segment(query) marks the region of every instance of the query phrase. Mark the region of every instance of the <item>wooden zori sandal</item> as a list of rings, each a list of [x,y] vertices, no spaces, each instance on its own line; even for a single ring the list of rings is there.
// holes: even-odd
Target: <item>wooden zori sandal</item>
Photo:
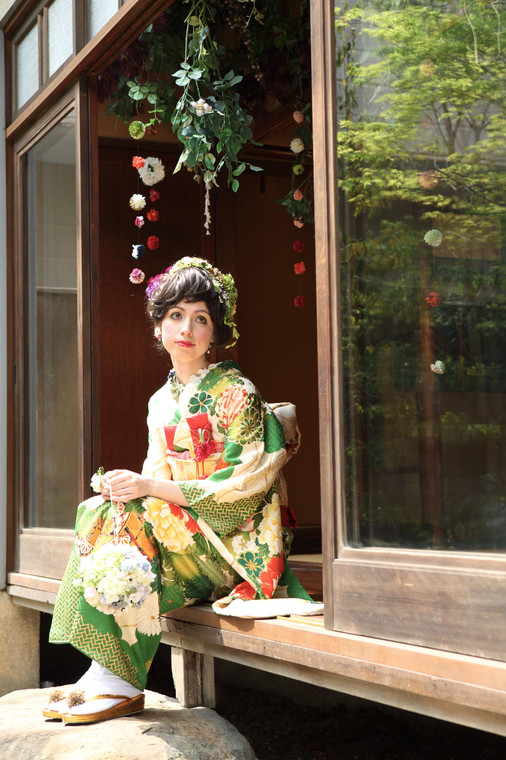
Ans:
[[[68,693],[67,689],[59,687],[52,690],[49,695],[47,706],[42,709],[42,714],[45,718],[61,720],[61,712],[57,710],[52,709],[51,705],[66,699]]]
[[[133,697],[125,697],[124,695],[110,694],[106,694],[85,698],[83,692],[81,698],[74,692],[68,702],[70,707],[100,699],[118,699],[122,701],[110,708],[100,711],[84,714],[60,713],[59,715],[65,724],[82,724],[96,722],[131,715],[140,712],[144,709],[145,697],[143,693],[137,695]]]

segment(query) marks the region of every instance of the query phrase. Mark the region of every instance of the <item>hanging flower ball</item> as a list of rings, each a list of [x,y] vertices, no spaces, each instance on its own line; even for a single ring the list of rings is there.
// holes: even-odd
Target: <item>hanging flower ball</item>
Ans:
[[[296,189],[293,194],[293,199],[296,201],[301,201],[303,198],[304,197],[302,192],[300,189]]]
[[[299,295],[294,298],[294,303],[295,307],[300,308],[304,308],[306,304],[306,300],[305,296],[301,295]]]
[[[300,240],[295,240],[293,244],[293,249],[298,253],[302,253],[304,250],[304,245],[302,241]]]
[[[294,271],[296,275],[300,275],[304,273],[306,269],[304,261],[300,261],[302,262],[294,263]]]
[[[440,231],[435,229],[432,229],[425,233],[424,237],[424,241],[429,245],[434,247],[438,247],[441,243],[443,239],[443,235]]]
[[[159,217],[159,212],[155,209],[150,209],[147,213],[147,219],[152,222],[154,222],[158,221]]]
[[[141,244],[137,244],[132,246],[132,254],[131,254],[134,259],[139,260],[142,258],[145,252],[145,246]]]
[[[299,124],[303,122],[305,118],[303,113],[299,110],[295,110],[292,115],[295,122]]]
[[[147,245],[150,250],[157,250],[160,244],[160,241],[158,237],[153,235],[154,236],[149,236],[147,240]]]
[[[139,227],[137,228],[142,228],[145,222],[143,216],[137,216],[135,220],[135,226]]]
[[[153,189],[151,189],[149,194],[150,200],[152,203],[158,201],[160,197],[160,193],[157,191]]]
[[[435,187],[438,183],[438,178],[437,173],[433,170],[428,170],[420,173],[419,178],[420,185],[425,188],[429,189]]]
[[[129,280],[134,284],[140,284],[144,281],[145,277],[145,275],[143,271],[137,268],[134,268],[130,274],[129,276]]]
[[[145,159],[139,156],[134,156],[132,160],[132,166],[136,169],[142,168],[144,166],[145,160]]]
[[[301,228],[305,225],[304,224],[301,218],[295,218],[293,221],[294,226],[300,229]]]
[[[440,305],[441,301],[441,297],[439,293],[435,292],[431,292],[425,299],[428,304],[432,307],[436,307]]]
[[[135,194],[130,197],[129,204],[132,209],[138,211],[142,210],[146,206],[146,201],[144,196],[140,194]]]
[[[436,69],[434,62],[430,59],[424,59],[419,66],[420,71],[423,75],[427,77],[431,76],[435,73]]]
[[[297,137],[293,138],[290,144],[290,148],[292,152],[296,154],[300,153],[305,150],[305,146],[303,141],[301,138]]]
[[[305,170],[304,171],[304,166],[301,164],[295,164],[292,169],[293,174],[297,176],[299,176],[303,174]]]
[[[443,374],[445,371],[445,367],[444,363],[440,360],[437,360],[435,363],[430,365],[431,370],[436,374]]]
[[[151,186],[161,181],[165,175],[164,165],[160,159],[155,157],[147,157],[143,166],[138,169],[139,174],[142,181],[145,185]]]
[[[146,132],[146,127],[143,122],[137,120],[130,123],[128,129],[130,136],[134,139],[142,139]]]

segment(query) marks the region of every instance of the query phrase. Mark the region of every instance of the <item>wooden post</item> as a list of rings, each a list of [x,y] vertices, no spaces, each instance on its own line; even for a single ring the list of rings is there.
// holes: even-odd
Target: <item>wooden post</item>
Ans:
[[[214,667],[214,660],[212,656],[199,653],[173,646],[171,652],[172,671],[176,696],[181,705],[188,708],[199,706],[214,708],[216,703],[215,694]]]

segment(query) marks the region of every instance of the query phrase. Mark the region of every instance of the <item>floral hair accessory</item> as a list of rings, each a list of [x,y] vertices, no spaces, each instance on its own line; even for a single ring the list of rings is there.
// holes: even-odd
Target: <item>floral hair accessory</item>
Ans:
[[[150,201],[152,202],[156,202],[160,197],[160,193],[157,191],[153,189],[151,189],[150,192]]]
[[[145,277],[145,275],[143,271],[137,268],[134,268],[130,274],[129,277],[130,281],[134,284],[140,284],[144,281]]]
[[[143,256],[145,252],[145,246],[141,244],[137,244],[132,246],[132,257],[136,259],[136,260],[140,260]]]
[[[185,268],[196,268],[204,270],[210,277],[220,301],[225,308],[224,324],[228,326],[232,330],[233,341],[225,347],[229,348],[235,345],[239,337],[234,317],[235,316],[238,293],[235,284],[234,280],[231,274],[224,274],[217,268],[212,265],[206,260],[195,257],[183,257],[166,270],[165,274],[172,275],[178,271]],[[146,295],[148,299],[152,298],[155,292],[161,284],[163,273],[149,280],[146,290]]]
[[[435,229],[432,229],[425,233],[424,237],[424,241],[429,245],[436,247],[440,245],[443,239],[443,235],[440,231]]]
[[[143,167],[145,163],[145,159],[139,156],[134,156],[132,160],[132,166],[137,169],[141,168]]]
[[[129,204],[132,209],[138,211],[142,210],[146,206],[146,201],[144,196],[140,194],[133,194],[129,200]]]
[[[293,249],[298,253],[302,253],[304,250],[304,245],[302,241],[300,240],[295,240],[293,244]]]
[[[147,157],[143,166],[138,168],[139,175],[142,181],[145,185],[151,186],[161,181],[165,176],[165,169],[161,159],[154,157]]]
[[[134,139],[142,139],[146,132],[146,127],[143,122],[137,120],[130,123],[128,129],[130,136]]]
[[[441,301],[441,297],[439,293],[435,292],[431,292],[425,299],[428,304],[432,307],[436,307],[440,305]]]
[[[160,245],[160,241],[158,237],[154,235],[153,236],[149,236],[147,240],[147,245],[150,250],[156,250],[159,246]]]
[[[306,270],[305,264],[302,260],[301,262],[295,263],[294,264],[294,271],[296,275],[300,275],[304,273]]]
[[[145,222],[143,216],[137,216],[135,220],[135,226],[138,226],[136,227],[141,228],[144,224]]]
[[[158,210],[154,209],[150,209],[147,213],[147,219],[152,222],[158,221],[159,217],[159,213]]]
[[[306,300],[305,296],[301,295],[299,295],[294,298],[294,305],[298,308],[304,308],[306,304]]]

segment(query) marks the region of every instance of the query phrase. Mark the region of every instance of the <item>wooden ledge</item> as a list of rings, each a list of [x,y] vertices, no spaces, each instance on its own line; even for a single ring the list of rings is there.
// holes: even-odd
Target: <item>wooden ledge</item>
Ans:
[[[247,620],[216,615],[208,604],[178,610],[162,617],[162,640],[174,647],[224,659],[423,714],[500,734],[506,736],[506,663],[465,656],[409,645],[327,630],[309,618],[302,622],[301,617],[258,620]]]

